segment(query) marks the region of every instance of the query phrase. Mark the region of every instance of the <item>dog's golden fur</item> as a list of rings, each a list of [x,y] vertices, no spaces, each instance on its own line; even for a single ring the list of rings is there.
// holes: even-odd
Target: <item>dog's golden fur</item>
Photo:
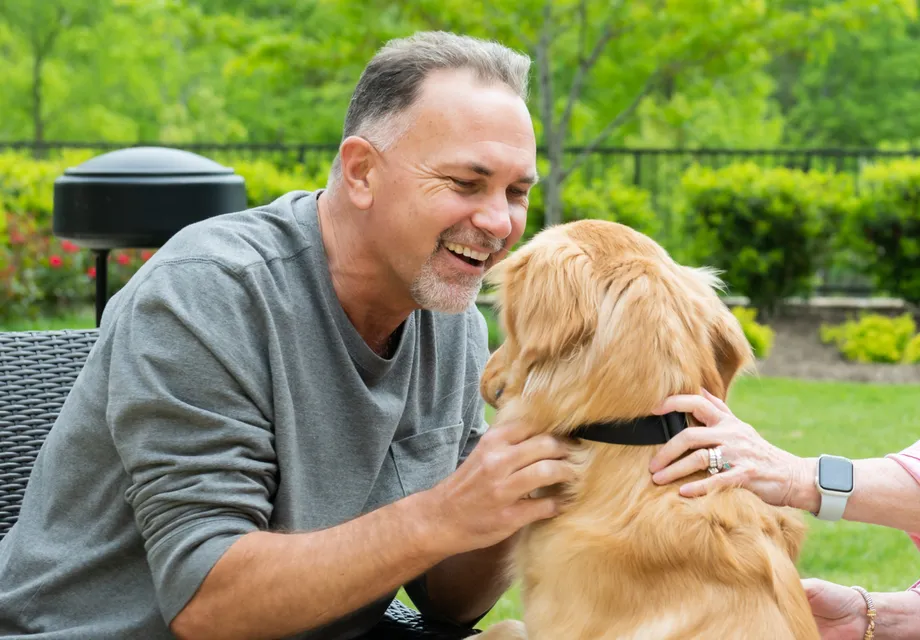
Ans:
[[[564,494],[568,506],[562,515],[526,527],[518,536],[511,569],[520,581],[525,620],[495,625],[480,636],[484,640],[520,639],[555,640],[734,638],[818,638],[818,632],[794,563],[806,530],[797,513],[767,505],[748,490],[730,488],[697,498],[681,498],[677,489],[686,479],[667,486],[655,486],[647,467],[658,446],[623,446],[572,439],[572,463],[578,471],[576,483],[552,489]],[[489,271],[488,280],[495,285],[505,342],[490,358],[480,383],[483,398],[498,409],[498,419],[519,419],[533,425],[534,432],[565,436],[582,423],[647,416],[669,395],[707,390],[724,399],[734,377],[753,362],[750,348],[736,319],[717,296],[718,280],[709,270],[679,265],[652,239],[620,224],[597,221],[580,221],[546,229]]]

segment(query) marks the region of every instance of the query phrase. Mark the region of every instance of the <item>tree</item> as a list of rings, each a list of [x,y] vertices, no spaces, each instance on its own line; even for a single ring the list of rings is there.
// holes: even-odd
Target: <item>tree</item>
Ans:
[[[31,65],[29,80],[31,103],[32,140],[38,144],[45,140],[46,122],[56,114],[47,110],[45,103],[45,71],[62,37],[92,26],[107,9],[106,2],[102,0],[43,0],[39,2],[32,0],[4,0],[0,5],[0,16],[13,34],[18,35],[25,44],[29,53]]]

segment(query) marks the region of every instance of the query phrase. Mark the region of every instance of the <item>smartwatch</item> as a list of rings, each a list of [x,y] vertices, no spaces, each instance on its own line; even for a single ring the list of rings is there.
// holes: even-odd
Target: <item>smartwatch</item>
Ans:
[[[852,462],[848,459],[843,457],[827,455],[821,455],[818,459],[815,483],[822,500],[818,513],[814,515],[819,519],[829,521],[839,520],[843,515],[849,497],[852,493],[854,488],[854,475]]]

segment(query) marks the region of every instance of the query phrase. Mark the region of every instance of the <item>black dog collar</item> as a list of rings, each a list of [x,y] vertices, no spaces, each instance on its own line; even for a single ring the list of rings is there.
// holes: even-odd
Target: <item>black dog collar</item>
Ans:
[[[664,444],[688,426],[687,415],[679,412],[673,412],[662,415],[652,415],[629,420],[593,423],[582,425],[568,435],[572,437],[611,444],[634,445],[645,445]]]

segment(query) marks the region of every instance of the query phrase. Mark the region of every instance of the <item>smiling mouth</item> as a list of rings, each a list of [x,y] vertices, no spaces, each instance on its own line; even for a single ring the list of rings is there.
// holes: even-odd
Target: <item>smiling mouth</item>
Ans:
[[[488,259],[489,254],[473,250],[468,247],[448,242],[444,242],[443,246],[456,257],[466,262],[471,265],[478,267],[483,266],[484,262]]]

